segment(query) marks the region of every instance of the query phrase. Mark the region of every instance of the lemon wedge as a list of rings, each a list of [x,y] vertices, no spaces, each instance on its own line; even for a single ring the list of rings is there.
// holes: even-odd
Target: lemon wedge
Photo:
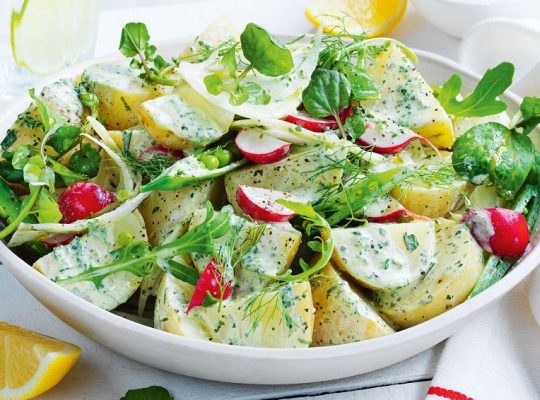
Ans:
[[[57,340],[4,322],[0,322],[0,400],[26,400],[37,396],[54,387],[70,370],[80,355],[80,347]]]
[[[345,31],[350,34],[359,35],[366,34],[370,37],[374,37],[382,35],[391,29],[399,23],[403,17],[407,6],[407,0],[313,0],[306,10],[306,16],[317,27],[322,25],[324,31],[328,33],[336,33]]]
[[[12,11],[10,29],[12,53],[17,64],[28,69],[35,74],[44,75],[57,71],[79,60],[81,55],[89,51],[89,47],[93,41],[93,33],[95,29],[97,10],[99,4],[97,0],[79,0],[75,1],[55,0],[24,0],[20,9]]]

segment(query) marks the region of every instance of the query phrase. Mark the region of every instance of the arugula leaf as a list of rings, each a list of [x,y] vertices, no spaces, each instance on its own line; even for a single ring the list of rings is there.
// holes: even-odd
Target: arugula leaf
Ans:
[[[76,126],[72,125],[64,125],[57,128],[47,142],[58,154],[62,155],[66,153],[71,149],[78,143],[80,138],[80,134],[82,133],[81,129]]]
[[[170,393],[164,388],[159,386],[152,386],[144,388],[127,390],[129,391],[119,400],[174,400]]]
[[[497,114],[506,110],[507,106],[505,103],[497,99],[511,85],[514,72],[514,64],[505,62],[492,69],[488,69],[472,93],[460,101],[456,99],[459,94],[462,86],[462,79],[460,75],[456,74],[452,75],[449,79],[442,87],[438,94],[438,100],[447,113],[459,117],[479,117]]]
[[[152,265],[156,264],[161,268],[180,279],[184,279],[189,283],[193,282],[194,276],[187,271],[182,264],[171,261],[174,257],[195,252],[198,253],[211,254],[214,248],[214,240],[221,238],[230,230],[230,217],[228,213],[223,211],[215,213],[212,208],[211,204],[207,204],[207,215],[204,222],[174,241],[150,249],[149,244],[145,242],[136,241],[113,251],[114,260],[107,264],[99,266],[91,266],[79,274],[65,279],[57,280],[58,284],[65,285],[85,281],[92,281],[96,287],[100,287],[107,276],[122,271],[130,272],[139,277],[145,277],[152,269]]]
[[[508,200],[513,198],[525,181],[534,164],[535,150],[530,138],[524,134],[520,134],[495,121],[475,126],[457,139],[455,143],[452,158],[453,167],[457,173],[465,177],[471,182],[478,185],[488,179],[496,186],[498,195]]]
[[[353,107],[353,114],[349,117],[347,119],[345,124],[347,128],[349,135],[353,140],[358,138],[363,135],[366,129],[365,123],[365,119],[361,109],[358,107]]]
[[[287,74],[294,67],[294,62],[290,51],[281,43],[263,28],[253,23],[248,23],[240,36],[240,40],[244,56],[251,64],[251,66],[264,75],[274,77]]]
[[[89,143],[83,143],[81,148],[72,154],[70,161],[70,165],[72,170],[86,176],[88,178],[94,178],[99,172],[99,168],[101,161],[101,156],[98,150],[94,149]]]
[[[351,87],[349,82],[345,75],[337,71],[318,68],[313,73],[309,84],[303,92],[302,97],[304,108],[310,114],[316,117],[326,117],[331,115],[335,117],[338,122],[340,121],[339,115],[339,111],[350,104],[351,94]]]
[[[119,49],[122,54],[127,57],[139,57],[131,59],[130,67],[134,69],[142,69],[145,71],[138,76],[149,84],[156,84],[168,86],[174,86],[179,82],[166,76],[177,63],[173,59],[173,64],[168,63],[163,57],[155,54],[157,50],[155,46],[149,44],[150,37],[145,23],[135,22],[130,22],[123,27],[120,40]]]
[[[534,97],[525,97],[522,102],[520,106],[520,111],[522,116],[522,120],[515,126],[518,128],[522,128],[524,134],[529,134],[540,122],[540,98]]]
[[[160,268],[164,271],[172,275],[176,278],[182,281],[190,284],[194,286],[197,285],[200,275],[197,270],[192,267],[190,267],[173,260],[158,259],[158,263]]]
[[[37,218],[40,223],[57,223],[61,220],[63,216],[59,209],[58,203],[53,199],[47,191],[42,190],[39,197],[38,201]]]

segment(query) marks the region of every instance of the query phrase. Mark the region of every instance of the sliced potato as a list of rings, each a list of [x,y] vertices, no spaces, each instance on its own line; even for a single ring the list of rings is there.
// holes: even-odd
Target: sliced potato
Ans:
[[[482,249],[478,245],[465,225],[439,218],[436,225],[437,255],[435,264],[423,279],[406,287],[397,290],[377,293],[374,299],[377,307],[382,314],[397,324],[402,328],[406,328],[428,320],[465,301],[477,282],[484,266]]]
[[[277,275],[285,271],[291,264],[297,252],[303,235],[288,223],[274,223],[258,224],[237,216],[233,212],[229,205],[223,209],[231,212],[231,224],[232,228],[230,233],[217,241],[219,247],[234,239],[234,249],[238,251],[253,243],[251,249],[245,253],[235,271],[235,284],[234,294],[239,297],[256,292],[268,283],[268,278],[264,275]],[[192,253],[191,258],[197,269],[202,272],[211,259],[211,255]],[[205,210],[199,209],[193,213],[193,217],[190,224],[190,229],[204,221],[206,214]],[[253,244],[255,236],[260,236],[259,241]]]
[[[311,283],[313,300],[315,308],[315,316],[313,336],[313,346],[323,346],[350,343],[382,336],[393,333],[394,329],[383,320],[374,308],[370,301],[356,288],[343,278],[330,262]]]
[[[244,215],[236,200],[236,190],[239,185],[244,185],[280,191],[293,194],[306,201],[314,202],[320,198],[328,187],[339,183],[344,170],[331,167],[347,157],[347,149],[334,150],[319,145],[308,149],[302,148],[285,159],[277,163],[262,165],[253,165],[231,172],[225,176],[225,186],[228,200],[238,215]]]
[[[155,328],[184,336],[228,344],[257,347],[279,348],[308,347],[312,340],[314,313],[309,282],[289,283],[276,290],[268,290],[255,297],[245,297],[226,300],[220,305],[216,303],[207,307],[195,307],[187,315],[185,311],[193,292],[193,286],[178,280],[166,273],[158,293],[155,312]]]
[[[362,105],[366,111],[382,115],[394,121],[399,125],[409,128],[428,139],[439,148],[450,149],[454,141],[454,134],[451,120],[433,94],[431,89],[413,64],[397,45],[392,44],[384,50],[378,53],[367,65],[367,72],[375,80],[379,87],[381,95],[379,100],[363,101]]]
[[[148,100],[170,93],[171,88],[154,85],[147,85],[138,77],[139,72],[129,67],[128,62],[123,61],[113,63],[99,64],[89,67],[83,72],[82,79],[89,84],[92,91],[99,98],[99,114],[105,121],[105,125],[108,129],[115,130],[123,130],[137,125],[139,121],[137,110],[142,103]]]
[[[220,138],[228,129],[223,122],[224,118],[220,118],[221,127],[213,121],[212,114],[206,114],[186,102],[180,94],[175,93],[144,102],[139,109],[139,114],[141,122],[151,137],[157,142],[169,148],[178,149],[201,148]],[[219,114],[216,110],[222,110],[215,107],[207,107],[209,110],[213,108],[213,112]],[[231,123],[233,115],[224,111],[230,118]],[[189,88],[183,91],[192,94]]]
[[[39,259],[34,263],[33,267],[51,280],[56,281],[78,275],[90,267],[107,264],[113,260],[112,252],[119,247],[117,240],[119,235],[127,232],[133,236],[135,240],[146,240],[146,231],[143,218],[138,211],[134,211],[115,223],[108,224],[94,227],[85,234],[72,240],[69,244],[55,247],[53,251]],[[136,276],[130,272],[117,272],[106,277],[98,288],[92,281],[86,281],[69,284],[59,284],[68,290],[89,302],[106,310],[111,310],[127,301],[140,285],[142,278]]]
[[[332,259],[336,266],[345,271],[363,286],[376,290],[391,290],[406,286],[421,279],[433,265],[435,254],[435,223],[431,221],[416,221],[407,223],[391,223],[387,224],[369,223],[363,226],[352,228],[336,228],[332,230],[334,238],[335,246]]]

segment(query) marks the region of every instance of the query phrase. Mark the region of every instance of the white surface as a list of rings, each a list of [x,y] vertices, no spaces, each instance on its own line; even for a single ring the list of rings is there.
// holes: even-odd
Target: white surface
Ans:
[[[540,3],[536,0],[412,0],[420,14],[430,21],[438,28],[455,37],[462,38],[471,27],[479,22],[490,18],[501,17],[506,17],[518,19],[529,18],[536,16],[540,16]]]
[[[79,334],[57,319],[38,303],[4,270],[0,269],[0,291],[3,295],[0,318],[77,343],[83,347],[83,356],[70,375],[55,389],[40,399],[56,399],[117,399],[129,388],[158,384],[167,387],[175,394],[177,399],[238,398],[276,398],[280,396],[337,392],[422,379],[431,376],[437,353],[430,350],[410,360],[376,372],[343,380],[324,383],[277,388],[256,386],[245,386],[204,381],[174,375],[150,368],[112,353]],[[152,40],[158,41],[179,36],[192,36],[203,27],[210,17],[221,14],[234,14],[240,9],[245,17],[240,22],[255,20],[274,30],[302,32],[310,27],[303,17],[303,9],[306,1],[254,1],[246,2],[222,0],[218,1],[199,1],[195,4],[140,10],[116,10],[102,15],[98,40],[97,53],[102,54],[116,48],[120,30],[123,23],[132,20],[142,20],[148,23],[152,34]],[[459,42],[434,29],[415,13],[408,12],[407,17],[391,35],[400,39],[412,46],[434,51],[455,59],[457,55]],[[425,383],[418,384],[390,386],[386,388],[363,391],[356,395],[339,394],[328,397],[334,399],[356,398],[369,399],[419,399],[419,393],[425,393]],[[122,4],[132,4],[130,0],[125,0]],[[205,7],[201,12],[198,7]]]
[[[526,296],[528,286],[526,282],[521,284],[502,301],[447,341],[436,370],[432,385],[460,392],[476,400],[504,400],[508,399],[535,400],[540,398],[540,329],[535,323]],[[536,281],[534,288],[537,294],[540,289]],[[435,400],[436,396],[428,396],[429,400]]]

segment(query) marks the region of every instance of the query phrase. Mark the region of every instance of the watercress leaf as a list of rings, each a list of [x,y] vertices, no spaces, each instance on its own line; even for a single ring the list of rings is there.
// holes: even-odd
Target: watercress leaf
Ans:
[[[129,66],[131,69],[138,70],[142,68],[143,66],[142,62],[141,62],[135,58],[133,58],[130,63]]]
[[[462,80],[460,76],[456,74],[452,76],[442,87],[438,96],[439,101],[448,114],[460,117],[480,117],[497,114],[506,110],[507,106],[504,102],[497,99],[512,83],[514,71],[514,65],[505,61],[492,69],[488,69],[472,93],[470,94],[461,101],[457,100],[462,84]]]
[[[380,98],[380,93],[378,85],[368,73],[363,69],[355,66],[349,63],[343,63],[341,69],[349,80],[353,99],[358,101],[362,101]]]
[[[540,98],[534,97],[525,97],[520,107],[520,109],[522,116],[522,121],[519,122],[516,127],[523,128],[523,134],[529,134],[540,122]]]
[[[125,57],[132,57],[144,52],[148,45],[150,37],[145,24],[143,23],[129,22],[122,28],[119,50]]]
[[[322,249],[321,242],[316,240],[312,240],[307,243],[309,248],[314,251],[317,252],[321,252]]]
[[[24,145],[17,147],[13,153],[11,161],[13,168],[18,170],[22,170],[27,163],[30,158],[38,154],[38,150],[30,145]]]
[[[0,146],[2,150],[6,150],[16,141],[17,137],[16,131],[13,129],[8,129],[5,136],[0,145]]]
[[[287,74],[293,68],[294,64],[293,58],[289,50],[281,43],[263,28],[253,23],[248,23],[245,28],[240,37],[241,46],[244,56],[251,64],[255,69],[264,75],[273,77]]]
[[[452,158],[453,167],[457,173],[463,176],[469,181],[475,184],[480,184],[487,180],[491,181],[495,185],[498,195],[505,199],[512,199],[523,184],[533,166],[535,154],[534,147],[529,137],[525,135],[519,134],[496,122],[490,122],[475,126],[457,139],[455,143]]]
[[[154,45],[148,45],[144,50],[144,54],[146,59],[149,61],[155,60],[154,59],[157,49],[158,48]]]
[[[0,176],[9,182],[16,183],[24,183],[24,179],[22,170],[15,169],[9,160],[2,160],[0,163]]]
[[[221,62],[223,66],[228,73],[230,77],[236,77],[236,75],[238,67],[236,53],[236,46],[232,46],[226,51],[223,54]]]
[[[47,166],[43,158],[39,155],[35,155],[29,159],[27,163],[23,166],[23,172],[24,180],[32,186],[48,186],[50,191],[54,191],[55,179],[55,174],[53,170]]]
[[[363,135],[366,129],[364,115],[359,107],[353,107],[353,114],[347,118],[345,125],[346,125],[349,135],[352,139],[356,139]]]
[[[94,149],[91,145],[86,143],[82,145],[81,149],[73,153],[70,162],[71,169],[74,171],[84,175],[89,178],[94,178],[98,174],[101,161],[101,156],[98,150]]]
[[[224,82],[222,78],[217,74],[211,74],[204,77],[204,83],[208,92],[213,95],[218,95],[223,92],[224,88]]]
[[[319,69],[314,70],[309,84],[303,92],[302,97],[304,107],[309,114],[318,117],[326,117],[330,115],[337,117],[340,110],[346,107],[350,104],[351,94],[351,87],[349,81],[343,73],[333,70]]]
[[[155,68],[159,71],[160,71],[166,68],[171,65],[162,57],[163,56],[157,55],[153,60]]]
[[[54,200],[46,190],[41,190],[38,201],[37,218],[40,223],[57,223],[61,220],[63,216],[59,209],[58,203]]]
[[[51,165],[51,169],[56,173],[62,176],[62,178],[69,178],[69,184],[75,181],[84,180],[88,179],[89,177],[83,174],[78,173],[71,170],[67,167],[59,162],[49,157],[47,160]]]
[[[79,139],[81,133],[81,129],[75,126],[71,125],[64,125],[57,128],[49,139],[47,144],[54,148],[55,151],[59,154],[64,154],[68,151],[75,146]]]
[[[249,94],[245,87],[243,86],[238,86],[234,88],[229,90],[228,89],[229,97],[229,103],[236,106],[240,105],[246,102],[249,98]]]
[[[248,94],[247,102],[254,104],[265,105],[269,103],[271,99],[271,97],[268,92],[261,87],[261,86],[254,82],[247,82],[242,85],[243,90]]]

